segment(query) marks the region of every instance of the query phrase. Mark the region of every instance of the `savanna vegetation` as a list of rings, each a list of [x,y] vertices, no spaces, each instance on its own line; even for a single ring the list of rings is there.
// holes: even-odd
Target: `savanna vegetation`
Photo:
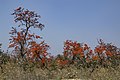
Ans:
[[[119,48],[111,43],[105,43],[102,39],[98,40],[98,44],[93,50],[88,44],[84,43],[80,43],[76,41],[68,40],[64,41],[63,54],[59,54],[56,56],[51,55],[48,51],[50,49],[50,45],[47,44],[40,35],[35,34],[37,33],[32,32],[34,28],[35,29],[39,29],[43,31],[44,25],[38,21],[42,17],[33,11],[20,7],[16,9],[15,9],[13,13],[12,14],[14,17],[14,21],[19,24],[18,27],[12,27],[12,28],[9,34],[10,34],[9,44],[8,48],[13,51],[10,54],[9,50],[8,53],[4,52],[3,52],[1,48],[2,44],[0,44],[0,80],[43,80],[54,79],[56,80],[67,79],[96,80],[119,80],[120,78],[120,48]]]

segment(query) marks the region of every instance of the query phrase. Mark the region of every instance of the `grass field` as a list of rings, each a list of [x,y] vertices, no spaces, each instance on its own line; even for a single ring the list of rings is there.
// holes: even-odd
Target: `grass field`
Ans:
[[[73,79],[90,80],[120,80],[120,64],[119,66],[112,68],[114,67],[109,67],[107,68],[99,66],[93,70],[93,68],[87,68],[79,67],[79,68],[74,65],[67,66],[63,68],[58,68],[60,67],[49,69],[49,70],[46,68],[42,68],[38,65],[30,64],[29,65],[25,64],[20,65],[20,64],[14,62],[14,63],[10,61],[9,61],[4,64],[0,65],[1,69],[0,67],[0,80],[47,80],[52,79],[56,80],[67,79]]]
[[[120,49],[110,45],[105,46],[106,49],[101,48],[101,44],[100,47],[96,48],[94,53],[92,52],[88,52],[92,50],[90,50],[85,46],[84,45],[83,50],[88,51],[87,55],[86,56],[81,54],[81,52],[78,52],[78,54],[74,54],[76,51],[72,52],[72,53],[73,55],[68,56],[70,55],[65,56],[66,52],[64,52],[63,56],[62,54],[56,55],[58,56],[44,57],[39,58],[41,59],[34,57],[36,58],[32,58],[22,57],[18,55],[9,55],[9,53],[5,54],[7,53],[0,52],[0,80],[66,80],[70,79],[75,80],[97,80],[120,80]],[[79,46],[77,47],[78,51],[81,51],[81,47]],[[98,54],[95,56],[90,57],[92,56],[89,54]],[[105,50],[106,52],[107,57],[104,55],[102,54],[105,54]],[[74,51],[75,50],[77,49],[73,47]],[[69,54],[69,50],[65,50],[68,52]],[[97,49],[97,53],[96,51]]]

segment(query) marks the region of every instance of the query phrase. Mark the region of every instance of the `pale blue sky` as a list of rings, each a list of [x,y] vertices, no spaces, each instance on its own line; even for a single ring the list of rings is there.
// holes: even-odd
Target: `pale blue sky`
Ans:
[[[120,0],[0,0],[0,42],[4,44],[3,45],[2,47],[5,51],[7,49],[8,41],[9,37],[10,39],[9,34],[8,34],[12,26],[16,26],[13,20],[13,16],[9,14],[11,14],[15,8],[21,6],[27,9],[35,11],[42,16],[40,21],[45,25],[45,29],[44,27],[43,31],[36,30],[36,33],[41,35],[46,42],[47,43],[51,46],[51,51],[50,49],[51,54],[58,54],[63,52],[63,42],[68,39],[71,40],[76,40],[80,42],[85,42],[89,44],[90,46],[95,47],[97,44],[97,39],[103,38],[102,39],[106,42],[112,42],[119,47],[120,47],[120,36],[119,38],[120,32]]]

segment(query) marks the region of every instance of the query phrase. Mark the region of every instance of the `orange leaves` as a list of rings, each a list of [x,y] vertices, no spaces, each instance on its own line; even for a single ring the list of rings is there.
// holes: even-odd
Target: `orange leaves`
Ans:
[[[94,50],[95,53],[100,53],[100,49],[96,47]]]
[[[24,39],[24,35],[21,35],[20,32],[17,32],[17,36],[13,37],[11,37],[13,38],[9,40],[12,40],[14,42],[19,42],[23,40]]]
[[[89,52],[90,56],[93,52],[93,50],[90,50]]]
[[[16,45],[14,44],[9,44],[9,48],[14,47]]]
[[[29,11],[24,11],[24,14],[28,14]]]
[[[17,38],[18,40],[22,40],[23,36],[23,34],[22,36],[20,32],[17,33]]]
[[[37,40],[43,38],[40,36],[35,34],[34,32],[32,35],[30,30],[32,30],[34,28],[38,28],[42,30],[44,27],[44,25],[40,23],[38,19],[41,17],[38,15],[33,11],[26,10],[23,8],[20,7],[15,10],[14,11],[12,15],[14,15],[14,21],[16,22],[20,22],[20,25],[16,28],[12,28],[11,33],[10,31],[11,36],[9,48],[13,48],[13,46],[16,51],[16,48],[19,52],[19,53],[23,55],[22,57],[24,57],[24,55],[27,55],[28,57],[33,59],[33,61],[35,60],[39,60],[44,64],[46,62],[48,54],[48,49],[50,48],[48,44],[47,44],[43,41],[39,43],[37,43]],[[97,60],[101,58],[102,55],[103,59],[105,56],[102,54],[106,54],[108,58],[108,56],[112,57],[112,51],[115,51],[115,48],[113,46],[106,44],[100,39],[100,41],[98,41],[99,45],[92,51],[88,45],[86,44],[81,44],[76,41],[66,40],[64,43],[64,54],[63,59],[60,59],[59,62],[60,64],[64,65],[68,63],[70,59],[71,60],[75,60],[77,61],[81,60],[84,64],[85,60],[88,62],[91,60]],[[17,31],[17,29],[19,30],[21,31]],[[21,27],[22,25],[22,29]]]
[[[86,58],[86,62],[88,63],[92,61],[91,60],[90,58]]]
[[[97,55],[96,56],[92,56],[93,61],[94,60],[98,60],[99,58]]]
[[[12,15],[16,16],[14,17],[15,21],[14,19],[15,22],[20,22],[21,24],[25,23],[25,25],[28,24],[30,24],[29,28],[30,27],[39,28],[41,31],[44,27],[44,25],[43,24],[39,22],[40,17],[41,19],[40,15],[39,15],[33,11],[31,11],[27,9],[21,8],[23,7],[17,7],[19,8],[15,9]],[[28,27],[27,25],[26,27]]]
[[[73,51],[73,56],[78,54],[78,51]]]
[[[34,38],[38,39],[41,38],[39,35],[31,34],[29,33],[27,38],[28,40]]]
[[[116,47],[110,44],[106,44],[102,41],[99,42],[99,46],[98,44],[97,47],[96,46],[94,50],[93,50],[86,44],[81,44],[76,41],[67,40],[64,44],[64,57],[68,59],[70,59],[74,61],[78,61],[81,60],[84,64],[85,62],[83,61],[86,61],[88,63],[93,61],[93,64],[95,60],[96,61],[101,64],[109,58],[107,57],[111,58],[115,56],[117,53],[118,55],[117,48]]]
[[[84,50],[88,50],[89,48],[87,44],[84,44]]]
[[[17,11],[21,9],[21,7],[19,7],[16,9]]]
[[[28,32],[28,37],[33,37],[35,35],[33,34],[29,34]]]
[[[104,50],[105,52],[105,47],[100,45],[101,46],[96,47],[94,51],[96,52],[94,53],[97,53],[102,54],[103,52]]]
[[[106,51],[106,55],[111,57],[112,56],[114,55],[109,51]]]
[[[74,41],[74,42],[70,40],[66,40],[66,42],[64,44],[64,55],[65,57],[70,56],[77,57],[78,54],[80,59],[81,58],[85,57],[84,51],[89,49],[89,48],[86,43],[84,46],[86,47],[84,47],[79,43],[76,41]]]
[[[30,41],[28,44],[28,45],[35,46],[36,44],[36,42],[34,41]]]
[[[83,48],[81,46],[78,51],[79,53],[83,53]]]
[[[41,31],[44,27],[44,25],[43,24],[39,22],[40,15],[39,15],[33,11],[29,11],[28,9],[25,9],[21,7],[18,7],[17,10],[16,8],[12,14],[14,16],[14,20],[17,24],[17,22],[21,23],[16,27],[14,28],[13,26],[12,29],[9,33],[11,36],[10,36],[11,38],[9,39],[10,43],[9,48],[13,48],[13,50],[15,53],[16,54],[21,55],[22,58],[26,58],[33,59],[33,61],[37,60],[41,60],[42,62],[43,64],[44,62],[44,58],[47,58],[48,54],[49,45],[47,45],[44,41],[40,41],[40,43],[37,43],[38,40],[36,39],[41,39],[42,37],[38,35],[37,35],[33,32],[30,31],[34,28],[39,28]]]
[[[64,57],[67,57],[68,55],[68,53],[64,51],[63,55],[64,53]]]
[[[60,66],[66,66],[64,65],[68,64],[69,61],[67,60],[58,59],[57,62]]]
[[[80,58],[81,58],[85,57],[84,53],[80,53]]]
[[[49,46],[43,41],[39,43],[34,42],[36,41],[31,41],[29,44],[29,49],[28,49],[30,54],[32,54],[32,59],[36,59],[40,60],[43,58],[45,58],[46,58],[48,54],[47,50],[49,49]],[[36,55],[36,56],[35,57],[35,55]],[[42,61],[43,61],[44,60],[42,60]],[[42,57],[42,58],[41,58],[41,57]]]
[[[42,64],[45,64],[46,58],[42,58]]]
[[[73,55],[77,55],[78,53],[82,58],[84,55],[83,48],[81,47],[79,48],[78,49],[73,51]]]
[[[38,38],[42,38],[40,36],[36,35],[37,40]]]
[[[18,43],[22,42],[24,40],[24,36],[20,34],[22,33],[20,32],[16,32],[16,36],[11,36],[11,39],[9,39],[10,41],[9,48],[11,48],[15,47],[16,50],[18,46]],[[16,46],[17,46],[17,47],[16,48]]]
[[[84,49],[80,44],[80,43],[75,42],[77,41],[73,42],[71,40],[67,40],[64,45],[64,51],[71,51],[71,52],[73,55],[76,54],[74,55],[78,54],[83,53]],[[85,47],[88,49],[88,48],[87,44]]]

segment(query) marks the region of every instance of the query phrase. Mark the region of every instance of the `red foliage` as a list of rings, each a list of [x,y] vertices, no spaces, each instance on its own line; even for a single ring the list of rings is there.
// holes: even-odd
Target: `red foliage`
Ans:
[[[16,22],[20,22],[20,25],[16,28],[12,27],[12,29],[9,34],[11,35],[9,41],[10,39],[9,48],[13,48],[16,54],[20,55],[22,58],[26,58],[32,61],[41,61],[42,64],[45,64],[46,62],[50,63],[53,59],[54,57],[49,55],[47,51],[48,51],[49,47],[50,48],[48,44],[47,45],[44,41],[40,41],[38,44],[37,40],[42,38],[41,36],[34,34],[36,33],[31,33],[31,28],[39,28],[41,31],[44,27],[44,25],[40,23],[39,23],[38,19],[40,18],[40,15],[37,15],[34,11],[30,11],[27,9],[25,10],[24,8],[20,7],[16,9],[15,9],[12,15],[14,15],[14,21]],[[90,50],[92,49],[86,44],[82,44],[77,42],[78,41],[66,40],[64,43],[64,47],[63,58],[56,59],[58,64],[63,66],[73,61],[73,63],[79,61],[77,62],[82,62],[82,64],[94,62],[98,61],[99,62],[102,64],[103,63],[107,60],[120,54],[120,50],[118,50],[118,48],[110,43],[108,44],[104,43],[102,39],[101,39],[97,42],[99,43],[98,46],[96,46],[94,50]],[[48,56],[50,57],[47,57]]]
[[[86,62],[88,63],[92,61],[99,61],[101,64],[105,62],[108,58],[108,57],[111,58],[114,56],[117,56],[118,52],[117,51],[117,47],[116,47],[112,45],[107,43],[106,45],[100,38],[100,41],[98,43],[100,44],[93,50],[91,50],[89,46],[86,44],[81,44],[76,41],[67,40],[64,44],[64,50],[63,54],[64,52],[64,57],[67,57],[69,60],[70,58],[75,61],[78,60],[83,60],[81,61],[85,63]],[[85,62],[84,61],[85,59]]]
[[[12,15],[14,16],[14,21],[16,22],[20,22],[20,25],[16,28],[12,27],[12,29],[10,33],[9,34],[11,35],[11,39],[8,40],[10,40],[9,47],[9,48],[13,48],[13,51],[15,51],[15,53],[19,55],[23,58],[23,57],[26,58],[32,59],[33,61],[37,60],[41,60],[42,62],[43,63],[44,63],[46,59],[44,58],[47,58],[49,46],[43,41],[42,41],[39,43],[37,43],[37,39],[41,39],[42,37],[38,35],[34,34],[36,33],[31,34],[31,28],[39,28],[41,30],[43,29],[44,25],[39,22],[38,19],[41,17],[33,11],[29,11],[28,9],[25,10],[24,8],[20,7],[16,9],[15,9]]]

